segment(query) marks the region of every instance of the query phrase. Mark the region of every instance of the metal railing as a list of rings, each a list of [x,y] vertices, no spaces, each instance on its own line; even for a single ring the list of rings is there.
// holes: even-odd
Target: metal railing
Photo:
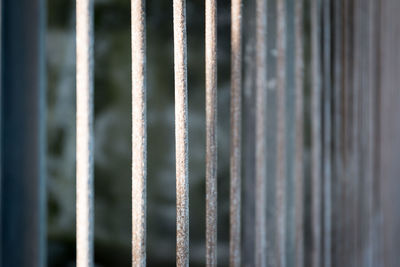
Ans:
[[[400,124],[396,115],[400,109],[399,76],[400,58],[393,54],[400,43],[398,36],[400,21],[396,15],[400,8],[398,0],[337,1],[325,0],[257,0],[251,1],[231,0],[230,58],[231,62],[230,109],[230,185],[229,230],[229,266],[397,266],[395,249],[399,243],[399,214],[396,210],[399,166],[396,160],[400,150]],[[45,105],[43,60],[44,18],[45,9],[43,0],[3,1],[1,5],[1,223],[0,266],[45,266],[45,229],[44,156],[45,138],[43,121]],[[94,147],[93,134],[94,112],[94,0],[76,0],[76,138],[76,262],[79,267],[94,267]],[[132,141],[132,266],[146,266],[147,161],[146,60],[146,0],[131,0]],[[175,98],[176,222],[176,266],[188,266],[190,262],[189,247],[189,173],[188,106],[186,8],[186,0],[172,0],[173,22]],[[217,193],[218,175],[217,112],[219,108],[217,99],[218,19],[217,0],[205,0],[205,123],[206,140],[205,159],[205,262],[207,266],[216,266],[218,262],[218,200]]]

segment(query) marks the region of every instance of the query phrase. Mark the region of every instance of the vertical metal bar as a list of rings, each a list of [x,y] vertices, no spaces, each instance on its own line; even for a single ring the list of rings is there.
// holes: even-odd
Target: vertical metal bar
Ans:
[[[332,228],[332,266],[342,266],[342,261],[343,249],[344,247],[341,243],[343,239],[343,223],[342,204],[343,192],[342,188],[343,180],[343,161],[342,157],[343,151],[343,124],[342,126],[343,92],[343,11],[343,0],[333,1],[333,20],[334,26],[332,35],[334,39],[333,46],[333,89],[333,132],[333,151],[332,180],[332,190],[333,194],[332,201]]]
[[[297,0],[295,3],[295,80],[295,128],[296,135],[295,142],[295,218],[296,223],[295,230],[295,261],[297,267],[304,267],[304,173],[303,175],[304,168],[303,166],[304,162],[303,158],[304,148],[303,138],[304,116],[303,97],[304,99],[304,55],[303,32],[304,34],[303,25],[303,11],[304,0]]]
[[[311,45],[312,49],[311,54],[312,58],[311,65],[312,87],[311,106],[312,149],[311,154],[311,196],[312,200],[311,207],[311,218],[312,222],[311,231],[312,240],[311,263],[312,267],[319,267],[321,264],[321,102],[321,75],[320,70],[321,66],[320,57],[320,0],[312,0],[311,5]]]
[[[324,77],[323,81],[324,87],[323,97],[324,117],[323,121],[324,133],[323,151],[324,191],[324,215],[324,229],[323,238],[324,242],[323,246],[324,264],[325,267],[331,267],[331,142],[332,144],[331,135],[331,62],[331,31],[330,0],[324,0],[323,7],[323,23],[324,27],[323,34],[323,43],[324,47],[323,54],[323,67]]]
[[[176,149],[176,195],[177,237],[177,253],[176,258],[177,266],[189,266],[189,200],[188,196],[189,192],[188,183],[188,127],[187,96],[187,58],[186,35],[186,0],[173,0],[173,7],[174,41],[174,59],[175,81],[175,127]]]
[[[343,1],[343,68],[343,114],[342,118],[343,122],[343,172],[342,174],[343,178],[342,188],[343,192],[342,214],[343,218],[343,238],[342,242],[343,252],[341,261],[343,265],[349,265],[349,260],[351,253],[352,255],[350,242],[352,238],[350,228],[351,207],[350,196],[349,161],[350,163],[349,151],[351,146],[351,142],[349,142],[351,124],[350,91],[351,86],[350,85],[352,77],[352,68],[351,63],[352,61],[351,40],[353,24],[351,19],[353,15],[352,12],[353,1]]]
[[[266,182],[266,124],[265,120],[266,116],[266,60],[266,33],[267,11],[266,0],[256,0],[256,66],[257,64],[256,74],[256,148],[255,189],[255,266],[266,266]]]
[[[243,142],[241,148],[242,168],[242,176],[247,178],[241,180],[243,193],[241,203],[242,207],[241,234],[242,239],[241,246],[241,265],[248,266],[255,266],[255,182],[255,167],[256,163],[255,156],[255,145],[256,141],[255,136],[255,124],[256,72],[257,67],[255,63],[256,61],[256,24],[255,7],[256,1],[247,1],[242,3],[242,28],[247,30],[242,32],[243,36],[242,41],[242,71],[243,75],[242,82],[242,129],[247,129],[241,132]]]
[[[369,183],[368,194],[368,214],[369,218],[368,237],[368,262],[367,267],[373,267],[371,266],[379,267],[379,263],[376,254],[379,241],[375,238],[378,234],[376,227],[376,218],[378,217],[374,209],[374,206],[376,202],[376,193],[377,189],[375,186],[375,172],[377,171],[376,156],[378,151],[376,142],[375,142],[377,135],[375,115],[378,107],[375,103],[376,99],[375,97],[378,79],[377,71],[378,67],[377,66],[378,62],[377,57],[377,41],[380,38],[376,38],[378,32],[377,30],[379,25],[378,21],[379,3],[373,0],[368,0],[368,49],[369,60],[368,69],[368,95],[367,99],[368,111],[368,121],[367,125],[368,133],[368,138],[367,142],[369,150],[367,161],[367,176],[366,178]]]
[[[147,144],[146,121],[146,49],[145,26],[145,0],[131,0],[131,23],[132,69],[132,266],[146,266],[146,163],[146,148]]]
[[[231,3],[231,108],[231,132],[230,155],[230,174],[231,178],[230,183],[230,267],[239,267],[241,264],[241,138],[241,112],[242,76],[242,5],[242,0],[232,0]]]
[[[45,57],[46,9],[44,0],[22,0],[20,1],[1,1],[1,46],[1,78],[0,83],[1,145],[0,179],[1,183],[0,202],[0,227],[0,251],[1,257],[0,266],[30,266],[37,267],[46,265],[46,171],[45,167],[46,133],[45,123],[46,119],[46,95],[45,90],[46,84]]]
[[[205,53],[206,59],[206,142],[206,262],[207,266],[217,266],[217,36],[216,31],[217,25],[216,0],[206,0],[205,5],[205,43],[206,49]]]
[[[276,226],[277,260],[277,266],[286,267],[286,186],[286,33],[286,0],[278,0],[277,3],[277,165],[276,188],[276,216],[277,222]]]
[[[93,0],[76,0],[76,14],[77,22],[76,27],[77,67],[76,71],[77,87],[77,113],[76,117],[77,121],[76,125],[77,129],[76,157],[77,161],[76,172],[77,177],[76,186],[77,193],[76,208],[77,216],[76,220],[77,242],[77,266],[82,267],[93,266],[93,243],[94,221],[94,214],[93,204],[94,200],[93,179],[93,92],[94,88],[93,81],[93,46],[94,42],[93,33]]]

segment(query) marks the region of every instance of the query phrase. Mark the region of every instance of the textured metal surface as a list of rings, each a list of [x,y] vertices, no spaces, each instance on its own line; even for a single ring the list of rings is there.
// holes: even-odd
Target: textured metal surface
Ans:
[[[217,19],[216,0],[206,0],[205,5],[205,44],[206,48],[205,53],[206,60],[205,64],[206,66],[206,266],[217,266],[217,34]]]
[[[286,267],[286,184],[287,180],[286,149],[286,87],[286,44],[286,4],[285,0],[278,0],[277,3],[277,101],[277,159],[276,188],[276,236],[277,266]]]
[[[242,0],[232,0],[231,5],[231,104],[230,108],[231,120],[231,131],[230,135],[231,139],[230,144],[230,258],[229,262],[231,267],[237,267],[241,266],[241,139],[241,127],[242,79],[242,7]]]
[[[256,67],[256,109],[255,113],[256,121],[256,135],[255,152],[256,156],[255,177],[255,266],[266,266],[266,245],[267,241],[266,232],[266,120],[266,95],[267,91],[266,80],[266,73],[267,69],[266,62],[266,35],[267,9],[266,0],[256,0]]]
[[[77,266],[82,267],[93,266],[93,249],[94,211],[93,168],[93,86],[93,45],[94,41],[93,36],[93,0],[76,0],[76,35],[77,67],[76,71],[77,87],[77,125],[76,158],[77,162],[76,171],[76,187],[77,191],[76,210],[77,252]]]
[[[321,34],[320,23],[321,8],[320,4],[320,0],[312,0],[311,5],[311,45],[312,49],[311,54],[311,77],[312,81],[311,98],[311,151],[311,233],[311,247],[311,267],[317,267],[321,266],[321,184],[321,141],[321,87],[321,79],[320,38]]]
[[[147,138],[146,129],[146,55],[145,20],[145,0],[131,0],[131,29],[132,61],[132,266],[146,266],[146,142]]]
[[[297,0],[295,3],[295,131],[296,135],[295,140],[295,156],[294,167],[295,173],[294,177],[295,181],[295,204],[295,262],[297,267],[304,267],[304,186],[304,133],[303,135],[304,128],[304,42],[303,16],[304,8],[304,0]]]
[[[189,213],[188,160],[188,120],[187,97],[187,58],[186,35],[186,0],[173,0],[173,6],[174,43],[174,62],[175,84],[175,127],[176,149],[176,218],[177,222],[176,237],[176,260],[177,266],[189,266]]]

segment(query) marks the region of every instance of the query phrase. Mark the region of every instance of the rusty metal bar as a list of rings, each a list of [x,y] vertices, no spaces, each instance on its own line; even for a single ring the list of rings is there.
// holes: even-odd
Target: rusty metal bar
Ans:
[[[265,120],[266,116],[266,73],[267,69],[266,62],[266,37],[267,9],[266,0],[256,0],[256,63],[257,67],[256,72],[256,138],[255,150],[256,154],[255,179],[255,266],[266,266],[266,182],[266,124]]]
[[[241,110],[242,76],[242,5],[242,0],[232,0],[231,5],[231,105],[230,109],[231,113],[230,169],[230,248],[230,267],[239,267],[241,264],[241,138]]]
[[[304,35],[303,22],[304,0],[297,0],[295,3],[295,131],[296,135],[295,140],[295,159],[294,163],[295,177],[295,252],[295,262],[297,267],[304,267],[304,164],[303,154],[304,152],[304,136],[303,132],[304,128],[304,62],[304,40],[303,33]]]
[[[311,137],[312,142],[311,157],[311,224],[311,241],[312,245],[311,254],[311,267],[317,267],[321,266],[321,185],[321,125],[321,75],[320,70],[321,66],[320,49],[320,38],[321,34],[320,23],[320,17],[321,13],[320,0],[312,0],[311,5],[311,58],[311,77],[312,81],[311,100]]]
[[[286,267],[286,173],[286,114],[286,36],[286,0],[278,0],[277,3],[277,163],[276,186],[276,225],[277,229],[276,232],[277,266]]]
[[[324,75],[323,84],[324,89],[323,96],[323,113],[324,119],[323,128],[324,126],[323,135],[324,133],[323,142],[323,164],[324,202],[324,230],[323,237],[324,235],[323,251],[324,267],[331,267],[331,232],[331,217],[332,210],[331,205],[331,181],[332,177],[331,170],[331,148],[332,138],[331,129],[332,131],[331,122],[331,48],[331,16],[330,14],[331,10],[330,6],[331,4],[330,0],[324,0],[322,13],[324,30],[323,31],[323,77]]]
[[[174,62],[175,84],[175,127],[176,149],[176,217],[177,223],[176,242],[176,258],[177,266],[189,266],[189,200],[188,196],[189,192],[188,167],[188,122],[187,99],[187,57],[186,34],[186,0],[173,0],[173,7],[174,43]]]
[[[94,88],[93,81],[93,45],[94,41],[93,34],[93,0],[76,0],[76,17],[77,21],[76,28],[77,42],[76,46],[77,56],[77,69],[76,73],[77,85],[77,145],[76,150],[77,168],[76,172],[77,176],[76,186],[77,192],[76,208],[77,216],[76,220],[77,242],[77,267],[84,267],[93,266],[93,242],[94,220],[93,199],[94,195],[93,184],[93,92]]]
[[[132,64],[132,266],[146,266],[146,163],[146,144],[147,140],[146,125],[146,49],[145,26],[145,0],[131,0],[131,30]]]
[[[205,49],[206,65],[206,266],[217,266],[217,19],[216,0],[206,0],[205,5],[205,41],[206,51]]]

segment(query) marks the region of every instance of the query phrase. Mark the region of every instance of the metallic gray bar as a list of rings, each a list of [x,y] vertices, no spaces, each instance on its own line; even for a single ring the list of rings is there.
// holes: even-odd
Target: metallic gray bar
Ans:
[[[205,52],[206,60],[205,64],[206,66],[206,266],[217,266],[217,19],[216,0],[206,0],[205,5],[205,44],[206,48]]]
[[[312,244],[311,255],[311,263],[312,267],[320,267],[322,262],[321,261],[321,190],[321,155],[322,157],[321,148],[322,142],[321,129],[321,71],[320,40],[321,32],[320,21],[321,9],[320,0],[312,0],[311,5],[311,45],[312,49],[311,54],[312,59],[311,64],[311,77],[312,81],[311,100],[311,142],[312,147],[311,152],[311,222],[311,239]]]
[[[266,73],[267,69],[266,62],[266,37],[267,9],[266,0],[256,0],[256,67],[257,65],[256,74],[256,116],[256,142],[255,146],[256,154],[255,179],[255,266],[266,266],[266,182],[266,105],[266,95],[267,91],[266,82]]]
[[[332,141],[331,112],[331,37],[331,20],[330,9],[331,1],[329,0],[324,0],[323,7],[323,24],[324,28],[323,33],[323,43],[324,47],[323,56],[323,70],[324,74],[323,85],[324,89],[323,96],[324,121],[323,128],[324,126],[323,158],[323,178],[324,190],[323,188],[324,200],[324,235],[323,251],[324,257],[324,267],[331,267],[331,242],[332,238],[331,236],[332,232],[331,227],[332,210],[331,191],[331,181],[332,177],[331,170],[332,166],[331,161],[331,145]]]
[[[304,83],[304,36],[303,22],[304,0],[296,0],[295,3],[295,78],[295,131],[296,135],[295,140],[295,155],[294,168],[295,172],[294,176],[295,180],[295,222],[295,262],[297,267],[304,267],[304,161],[303,157],[304,151]]]
[[[131,23],[132,69],[132,266],[146,266],[146,164],[147,166],[146,157],[147,136],[146,129],[146,48],[145,23],[145,0],[131,0]]]
[[[93,94],[94,87],[93,80],[93,46],[94,42],[93,33],[93,0],[76,0],[76,18],[77,22],[76,27],[76,57],[77,67],[76,72],[77,86],[76,90],[77,96],[77,112],[76,116],[77,120],[76,125],[77,130],[76,145],[76,159],[77,163],[76,170],[76,188],[77,192],[76,205],[76,228],[77,234],[76,238],[77,246],[76,250],[78,267],[90,267],[94,265],[93,237],[94,227],[94,212],[93,167]]]
[[[230,235],[230,267],[237,267],[241,266],[241,142],[242,138],[241,133],[241,121],[242,111],[241,107],[242,99],[241,95],[242,93],[242,11],[242,0],[232,0],[231,3],[231,105],[230,109],[231,115],[231,132],[230,155]]]
[[[276,197],[276,243],[277,259],[276,266],[282,267],[286,267],[286,182],[287,178],[286,161],[286,92],[286,44],[286,0],[278,0],[277,3],[277,150]]]
[[[189,192],[188,167],[188,127],[187,96],[187,58],[186,35],[186,0],[173,0],[173,6],[174,42],[174,61],[175,83],[175,127],[176,149],[176,207],[177,231],[176,235],[177,241],[177,251],[176,256],[177,266],[189,266],[189,200],[188,196]]]

